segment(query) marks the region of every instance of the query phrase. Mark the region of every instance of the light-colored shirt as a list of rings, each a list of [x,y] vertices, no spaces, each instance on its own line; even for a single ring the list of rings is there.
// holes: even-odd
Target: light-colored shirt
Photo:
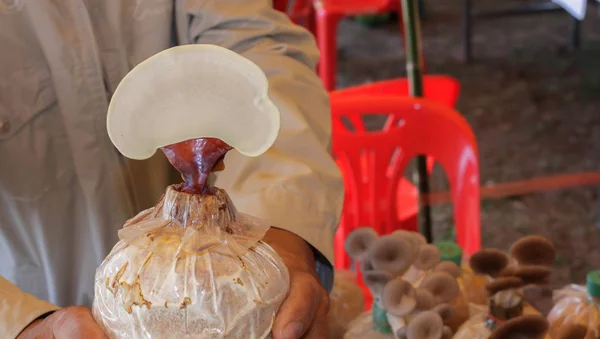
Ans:
[[[332,284],[333,240],[343,201],[343,185],[340,174],[329,153],[331,125],[328,97],[314,71],[318,53],[314,40],[307,31],[292,24],[284,14],[272,10],[270,0],[64,0],[58,1],[0,0],[0,338],[13,338],[35,318],[59,306],[92,304],[95,270],[117,241],[117,231],[127,219],[156,202],[169,184],[181,181],[161,153],[146,161],[130,161],[116,152],[107,135],[105,121],[110,95],[130,69],[153,54],[177,44],[203,43],[220,45],[242,54],[260,66],[269,78],[271,98],[281,111],[281,133],[273,148],[259,158],[247,158],[230,151],[225,160],[227,169],[218,175],[215,184],[228,192],[238,210],[263,218],[271,224],[298,234],[316,249],[318,270],[327,288]]]

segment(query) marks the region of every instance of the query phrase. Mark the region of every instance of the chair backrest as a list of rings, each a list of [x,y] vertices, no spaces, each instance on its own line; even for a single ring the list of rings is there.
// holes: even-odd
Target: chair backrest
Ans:
[[[382,80],[378,81],[336,90],[329,94],[333,96],[358,96],[362,95],[375,96],[409,96],[409,88],[410,86],[408,78],[394,78],[396,79]],[[461,87],[459,82],[456,78],[445,75],[435,75],[432,74],[423,76],[423,89],[425,98],[445,105],[449,107],[455,107],[458,100]]]
[[[390,231],[397,226],[397,194],[398,185],[410,160],[419,155],[431,156],[442,166],[449,180],[454,207],[454,216],[457,240],[467,254],[472,254],[480,248],[480,215],[478,154],[475,137],[469,125],[461,115],[451,108],[428,100],[408,97],[368,96],[345,97],[331,96],[333,139],[332,152],[343,174],[346,191],[346,198],[341,226],[336,237],[336,242],[342,240],[356,227],[371,226],[381,233]],[[383,129],[371,132],[365,128],[363,117],[372,115],[384,116],[386,120]],[[336,256],[341,255],[339,249],[344,245],[336,243]]]

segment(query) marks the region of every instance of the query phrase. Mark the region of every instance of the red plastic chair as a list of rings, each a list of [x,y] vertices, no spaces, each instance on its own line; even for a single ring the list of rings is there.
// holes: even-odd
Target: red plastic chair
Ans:
[[[374,14],[396,11],[400,22],[400,33],[404,40],[404,33],[401,7],[398,0],[316,0],[314,3],[316,18],[316,24],[317,42],[321,53],[319,63],[318,71],[325,87],[329,91],[334,90],[336,86],[337,56],[337,27],[341,19],[348,16],[352,16]],[[305,0],[295,0],[298,1],[307,1]]]
[[[346,191],[346,197],[341,225],[338,229],[335,240],[336,268],[342,269],[350,267],[350,259],[344,252],[343,241],[353,229],[363,226],[371,226],[381,234],[388,233],[401,227],[397,211],[404,206],[398,204],[397,190],[408,162],[418,155],[428,155],[441,165],[448,177],[454,205],[454,216],[457,240],[467,254],[471,254],[481,248],[480,236],[479,171],[477,147],[475,137],[469,125],[459,113],[448,107],[430,100],[405,97],[375,96],[359,96],[349,97],[332,95],[333,153],[343,174]],[[364,115],[386,115],[387,119],[384,127],[381,131],[370,132],[366,130],[362,119]],[[349,122],[353,127],[353,131],[344,124]]]
[[[383,13],[396,11],[399,15],[401,36],[404,37],[401,7],[398,0],[294,0],[290,10],[288,8],[287,1],[279,0],[274,0],[275,8],[285,8],[285,11],[294,23],[298,24],[303,26],[316,35],[317,41],[321,54],[318,69],[319,74],[327,90],[331,91],[335,89],[335,82],[337,59],[337,27],[341,19],[348,16],[352,16]]]
[[[409,96],[409,86],[407,78],[397,78],[399,79],[386,80],[337,90],[330,93],[331,96],[343,97],[362,96]],[[454,78],[442,75],[424,75],[423,80],[424,98],[440,103],[449,107],[455,107],[459,97],[460,89],[460,83]]]
[[[395,97],[404,96],[408,96],[409,90],[408,82],[406,78],[398,78],[400,79],[387,80],[348,88],[335,91],[330,93],[331,96],[344,97],[362,96],[366,95],[371,96],[390,96]],[[425,75],[423,79],[424,92],[425,98],[440,103],[449,107],[454,107],[458,100],[460,89],[460,83],[452,77],[440,75]],[[403,207],[397,209],[397,215],[399,222],[403,228],[417,230],[417,221],[418,205],[417,198],[418,194],[415,186],[405,178],[401,178],[397,190],[397,197],[398,205]],[[433,157],[427,157],[427,164],[429,173],[433,171],[434,161]]]

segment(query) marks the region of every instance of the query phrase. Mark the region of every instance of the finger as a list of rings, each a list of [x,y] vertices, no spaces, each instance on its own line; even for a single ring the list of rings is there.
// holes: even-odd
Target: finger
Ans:
[[[302,272],[296,274],[291,278],[289,294],[284,301],[277,315],[272,332],[274,339],[299,339],[308,329],[313,320],[321,298],[320,289],[322,288],[311,274]]]
[[[327,318],[329,307],[329,298],[326,292],[323,291],[322,296],[321,302],[316,312],[315,317],[311,326],[308,331],[302,339],[322,339],[328,337],[328,316]]]
[[[89,309],[85,307],[69,307],[69,308],[62,310],[62,314],[58,315],[53,327],[53,332],[56,339],[86,338],[87,339],[104,339],[106,338],[103,332],[93,318]]]

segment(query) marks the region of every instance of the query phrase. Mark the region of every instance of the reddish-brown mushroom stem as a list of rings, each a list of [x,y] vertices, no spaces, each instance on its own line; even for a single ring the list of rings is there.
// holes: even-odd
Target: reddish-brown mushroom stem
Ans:
[[[200,138],[185,141],[170,145],[161,148],[169,161],[182,175],[184,182],[176,187],[179,191],[190,194],[210,194],[211,190],[206,184],[210,172],[224,169],[222,161],[225,155],[232,147],[219,139],[211,138]]]

